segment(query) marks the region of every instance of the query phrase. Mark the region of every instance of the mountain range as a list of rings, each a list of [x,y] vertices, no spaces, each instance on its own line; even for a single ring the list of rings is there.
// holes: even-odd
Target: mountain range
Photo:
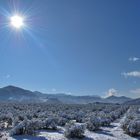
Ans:
[[[32,91],[24,89],[15,86],[11,86],[11,85],[9,86],[5,86],[7,87],[0,88],[0,101],[4,101],[15,102],[13,101],[20,102],[38,102],[55,103],[59,103],[76,104],[80,104],[93,103],[97,102],[106,103],[117,103],[121,104],[126,102],[129,103],[134,101],[132,99],[124,96],[110,96],[106,98],[102,98],[99,96],[94,96],[96,95],[90,96],[78,96],[70,95],[62,93],[54,94],[46,94],[36,91]]]

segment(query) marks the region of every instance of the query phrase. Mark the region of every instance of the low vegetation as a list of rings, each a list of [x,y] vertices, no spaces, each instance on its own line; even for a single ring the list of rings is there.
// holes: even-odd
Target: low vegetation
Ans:
[[[132,106],[127,113],[125,118],[123,122],[122,123],[122,127],[124,131],[128,134],[132,136],[140,136],[140,108],[136,106]]]
[[[85,136],[85,130],[91,131],[91,132],[99,130],[102,127],[106,127],[110,126],[110,124],[119,118],[121,118],[125,116],[121,124],[123,124],[121,126],[125,133],[129,134],[131,136],[139,136],[140,134],[140,111],[138,106],[132,106],[130,107],[126,105],[120,106],[122,105],[112,104],[92,104],[80,105],[76,104],[71,105],[65,104],[55,104],[51,105],[43,103],[35,103],[37,104],[32,103],[28,104],[11,103],[5,104],[7,103],[1,103],[0,106],[0,130],[1,134],[0,135],[1,139],[6,139],[7,134],[11,136],[18,135],[36,135],[38,130],[51,130],[55,131],[59,130],[60,126],[64,128],[64,133],[65,137],[72,138],[81,138]],[[8,132],[6,133],[3,132]]]

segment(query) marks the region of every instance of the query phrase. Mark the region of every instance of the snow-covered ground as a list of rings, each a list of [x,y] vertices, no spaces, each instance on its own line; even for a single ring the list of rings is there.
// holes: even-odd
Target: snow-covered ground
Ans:
[[[136,140],[140,139],[140,138],[135,138],[131,137],[123,132],[123,131],[120,126],[120,122],[115,122],[109,127],[102,127],[101,130],[94,132],[92,132],[86,131],[86,135],[93,139],[94,140]]]
[[[137,137],[138,138],[131,137],[123,132],[123,131],[120,126],[122,119],[124,119],[124,117],[122,118],[118,120],[117,120],[110,125],[112,126],[106,127],[101,127],[100,130],[99,130],[95,132],[91,132],[87,130],[86,130],[85,134],[85,138],[81,139],[84,140],[140,140],[140,136],[139,138]],[[44,131],[39,131],[37,136],[21,136],[9,137],[8,140],[79,140],[77,139],[69,139],[64,136],[64,128],[61,128],[57,131],[50,131],[52,130]]]

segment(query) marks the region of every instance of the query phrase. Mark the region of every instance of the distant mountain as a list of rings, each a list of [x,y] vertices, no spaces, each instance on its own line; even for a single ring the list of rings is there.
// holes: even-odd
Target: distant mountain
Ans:
[[[42,102],[55,103],[59,103],[61,102],[57,100],[59,99],[51,98],[48,99],[47,96],[41,93],[33,92],[29,90],[26,90],[18,87],[12,86],[11,85],[3,88],[0,88],[0,101],[4,101],[15,102],[15,101],[18,102]]]
[[[14,86],[10,86],[12,85],[3,88],[0,88],[0,101],[8,101],[15,102],[13,101],[20,102],[38,102],[55,103],[55,104],[58,103],[77,104],[83,104],[99,102],[104,103],[123,103],[127,101],[131,101],[131,99],[127,97],[123,96],[118,97],[116,96],[111,96],[106,98],[102,98],[99,96],[94,96],[96,95],[90,96],[80,96],[68,95],[63,93],[53,94],[44,94],[40,92],[37,91],[33,92],[29,90],[24,89]]]
[[[60,102],[70,104],[83,104],[97,102],[101,102],[102,100],[102,98],[101,97],[96,95],[90,96],[79,96],[69,95],[64,93],[50,94],[46,93],[48,94],[44,94],[42,95],[42,93],[37,91],[36,91],[33,93],[46,97],[48,98],[46,99],[50,99],[55,98],[59,100]]]
[[[32,99],[33,100],[37,98],[37,96],[32,92],[28,90],[23,89],[18,87],[12,86],[6,86],[8,87],[0,88],[0,100],[4,101],[8,101],[6,100],[11,101],[15,101],[13,100],[18,101],[16,100],[21,101],[28,100]]]
[[[56,98],[63,103],[74,104],[84,104],[96,102],[101,102],[102,100],[102,98],[98,96],[79,96],[69,95],[61,93],[59,94],[46,94],[48,98],[54,98],[52,97]]]
[[[138,99],[134,99],[126,102],[123,104],[134,105],[140,105],[140,98],[136,98]]]
[[[132,100],[133,99],[123,96],[110,96],[104,99],[104,101],[108,103],[120,103],[121,104],[128,101]]]

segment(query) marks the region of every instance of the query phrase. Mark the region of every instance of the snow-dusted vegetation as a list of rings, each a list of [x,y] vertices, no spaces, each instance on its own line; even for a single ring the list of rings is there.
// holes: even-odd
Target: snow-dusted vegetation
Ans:
[[[85,125],[83,124],[75,123],[74,121],[70,121],[66,126],[65,135],[66,137],[75,138],[80,138],[84,137],[85,127]]]
[[[102,136],[99,134],[105,131],[103,130],[109,129],[110,133],[113,130],[112,125],[117,120],[121,121],[121,125],[120,128],[125,135],[136,136],[140,136],[140,112],[139,107],[131,107],[126,105],[106,104],[89,104],[81,105],[55,104],[35,103],[25,104],[27,103],[0,103],[0,113],[1,111],[0,118],[0,139],[6,140],[10,140],[15,137],[22,136],[30,136],[37,137],[43,133],[43,137],[48,140],[52,140],[50,133],[53,132],[58,133],[58,138],[57,136],[53,139],[58,140],[61,133],[61,140],[66,140],[70,138],[76,138],[87,139],[87,137],[96,139],[95,136]],[[116,139],[120,139],[117,136]],[[52,133],[52,137],[54,134]],[[129,137],[132,138],[134,137]]]
[[[124,131],[128,134],[132,136],[140,136],[140,108],[135,106],[132,106],[128,111],[124,120],[122,123],[122,127]]]

